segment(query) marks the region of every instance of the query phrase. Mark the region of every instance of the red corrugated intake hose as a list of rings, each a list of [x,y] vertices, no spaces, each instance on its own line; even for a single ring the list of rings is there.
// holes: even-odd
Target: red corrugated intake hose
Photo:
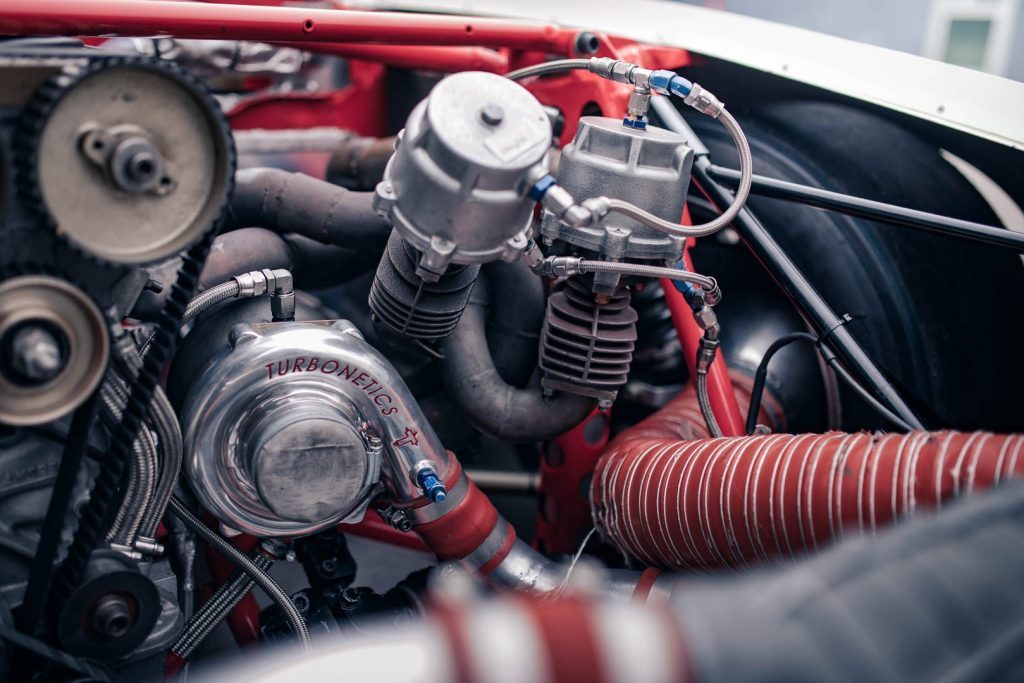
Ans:
[[[607,540],[624,552],[648,564],[669,568],[741,566],[767,558],[795,556],[847,535],[868,533],[923,508],[941,508],[943,501],[989,487],[1003,479],[1024,473],[1024,434],[999,435],[986,432],[840,433],[707,438],[693,390],[688,389],[650,418],[621,433],[597,463],[591,489],[594,523]]]

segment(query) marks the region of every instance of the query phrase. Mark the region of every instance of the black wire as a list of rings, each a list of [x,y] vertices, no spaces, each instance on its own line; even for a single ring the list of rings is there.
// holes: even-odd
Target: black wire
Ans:
[[[757,369],[751,395],[751,401],[746,418],[745,433],[749,435],[753,433],[762,401],[769,363],[774,355],[783,348],[797,341],[804,341],[815,345],[822,357],[839,378],[878,414],[891,424],[904,431],[912,431],[912,427],[877,399],[861,385],[857,381],[841,363],[835,353],[815,335],[804,332],[795,332],[781,337],[774,341],[766,351]]]
[[[70,502],[88,446],[89,438],[98,408],[99,388],[74,412],[66,437],[56,479],[52,488],[48,507],[32,562],[30,574],[19,617],[20,630],[31,636],[42,637],[46,630],[45,606],[50,591],[59,548],[63,540],[61,532],[68,518]]]
[[[749,435],[753,433],[757,422],[757,418],[763,398],[764,387],[766,382],[768,366],[772,358],[778,351],[787,346],[798,341],[803,341],[818,345],[818,338],[814,335],[804,332],[795,332],[776,339],[765,352],[757,369],[751,394],[751,400],[746,418],[745,433]]]
[[[910,228],[957,238],[971,240],[1020,252],[1024,250],[1024,235],[1002,227],[983,224],[908,208],[768,177],[755,175],[752,181],[751,193],[774,199],[802,204],[837,213],[853,216],[891,225]],[[708,170],[710,176],[731,186],[738,184],[741,172],[712,165]]]
[[[877,413],[891,424],[906,432],[914,431],[911,426],[878,400],[859,383],[839,361],[835,354],[828,350],[828,354],[825,353],[826,346],[818,346],[827,363],[831,367],[838,377]]]

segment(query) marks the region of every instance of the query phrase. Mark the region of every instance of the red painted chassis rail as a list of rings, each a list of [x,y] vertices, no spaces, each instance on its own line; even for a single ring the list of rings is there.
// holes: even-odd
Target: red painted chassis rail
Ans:
[[[160,0],[5,0],[0,5],[0,35],[121,36],[169,35],[181,38],[298,42],[400,43],[410,45],[466,45],[500,47],[568,54],[577,31],[548,23],[513,21],[444,15],[197,3]]]

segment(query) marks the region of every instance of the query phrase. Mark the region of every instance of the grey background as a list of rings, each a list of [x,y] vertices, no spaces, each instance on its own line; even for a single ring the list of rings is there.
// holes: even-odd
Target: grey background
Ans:
[[[856,41],[919,55],[925,55],[930,13],[936,0],[676,0],[690,4],[724,10],[836,36]],[[1014,0],[1017,5],[1011,33],[1012,37],[1005,72],[997,74],[1018,81],[1024,81],[1024,11],[1019,0]],[[972,0],[964,4],[982,7],[995,0]]]

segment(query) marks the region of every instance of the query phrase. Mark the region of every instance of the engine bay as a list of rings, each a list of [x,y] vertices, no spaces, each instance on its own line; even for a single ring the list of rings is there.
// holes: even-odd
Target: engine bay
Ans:
[[[0,133],[0,509],[0,670],[8,680],[250,680],[567,681],[1014,679],[1022,670],[1024,507],[1020,390],[1024,364],[1015,352],[1024,307],[1023,233],[1001,225],[974,185],[941,155],[951,149],[994,178],[1005,179],[1004,149],[838,98],[794,90],[681,50],[552,24],[338,9],[181,2],[93,0],[0,8]]]

